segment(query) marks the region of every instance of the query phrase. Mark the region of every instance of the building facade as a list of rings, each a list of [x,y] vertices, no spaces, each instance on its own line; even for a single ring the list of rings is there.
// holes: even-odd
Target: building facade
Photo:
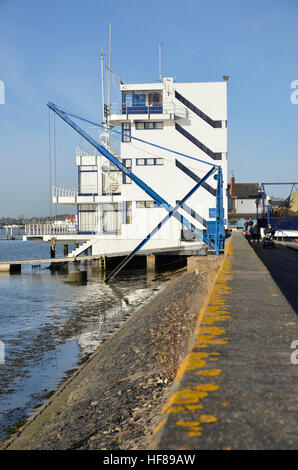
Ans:
[[[109,110],[108,119],[109,131],[105,131],[101,137],[101,143],[128,168],[174,207],[195,184],[194,178],[202,178],[210,169],[212,164],[220,165],[222,169],[224,191],[223,203],[226,219],[228,210],[227,191],[227,82],[183,83],[176,83],[173,78],[164,78],[162,82],[151,84],[119,84],[123,101]],[[159,206],[139,187],[101,155],[93,154],[77,149],[76,162],[78,169],[78,194],[56,193],[53,198],[54,203],[76,205],[78,218],[78,241],[86,241],[85,246],[92,246],[92,254],[104,254],[129,251],[135,247],[166,214],[165,209]],[[181,213],[201,231],[206,230],[206,222],[214,220],[216,203],[216,179],[212,176],[188,201]],[[182,224],[172,217],[147,244],[146,248],[163,248],[180,246],[198,242],[193,233],[183,229]],[[112,148],[111,137],[116,129],[122,132],[120,147],[116,153]],[[177,155],[174,151],[191,157]]]

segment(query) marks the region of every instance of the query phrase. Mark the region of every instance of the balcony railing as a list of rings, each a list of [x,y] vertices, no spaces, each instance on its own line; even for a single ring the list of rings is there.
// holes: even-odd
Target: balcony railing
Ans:
[[[110,114],[124,114],[127,116],[133,114],[155,115],[158,114],[170,114],[175,112],[174,103],[168,104],[166,106],[156,105],[145,106],[139,105],[135,105],[131,106],[124,104],[114,103],[116,104],[112,104]]]
[[[45,235],[68,234],[74,234],[78,233],[77,226],[75,223],[50,223],[46,224],[25,224],[25,235],[30,236],[35,235],[33,236]]]
[[[68,188],[55,185],[53,186],[52,187],[52,197],[73,197],[77,196],[77,191],[76,187],[72,188]]]

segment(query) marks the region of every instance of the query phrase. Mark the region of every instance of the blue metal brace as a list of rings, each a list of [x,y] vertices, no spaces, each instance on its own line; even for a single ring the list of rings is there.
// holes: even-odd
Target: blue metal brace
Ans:
[[[196,184],[184,197],[161,221],[137,246],[110,274],[106,277],[105,282],[111,281],[133,257],[161,228],[166,222],[168,220],[173,216],[174,216],[178,209],[182,207],[185,202],[198,190],[200,186],[202,186],[207,179],[215,172],[216,168],[212,168],[201,180],[201,181]]]

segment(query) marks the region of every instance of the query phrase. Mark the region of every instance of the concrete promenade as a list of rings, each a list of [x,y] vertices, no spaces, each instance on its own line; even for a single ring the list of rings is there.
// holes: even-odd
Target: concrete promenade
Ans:
[[[292,364],[291,356],[295,349],[291,349],[292,342],[298,339],[297,304],[298,288],[298,256],[282,245],[273,250],[263,250],[261,245],[253,247],[237,233],[233,233],[225,259],[215,279],[211,293],[199,317],[193,344],[177,373],[175,384],[169,399],[161,414],[159,425],[156,427],[151,447],[157,449],[298,449],[297,425],[298,419],[298,364]]]

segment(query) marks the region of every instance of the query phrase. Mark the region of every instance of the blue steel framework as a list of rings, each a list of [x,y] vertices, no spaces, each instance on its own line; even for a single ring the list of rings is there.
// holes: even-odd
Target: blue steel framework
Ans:
[[[131,171],[101,145],[88,134],[68,116],[71,116],[89,123],[91,122],[79,116],[63,110],[52,103],[48,103],[48,107],[58,115],[77,132],[83,137],[103,155],[126,175],[130,178],[153,199],[157,202],[159,206],[164,208],[168,211],[168,215],[161,221],[133,251],[128,257],[132,256],[143,247],[146,242],[159,230],[170,217],[174,216],[179,222],[192,231],[205,243],[218,254],[224,247],[224,231],[222,173],[221,167],[177,152],[174,153],[196,160],[200,161],[213,167],[174,208],[157,193]],[[197,191],[216,170],[217,172],[216,212],[216,221],[209,224],[212,229],[208,234],[208,224],[207,225],[207,235],[203,233],[199,230],[184,217],[178,211],[188,198]],[[161,148],[160,146],[147,142],[145,143]],[[92,122],[99,127],[104,127],[99,124]],[[169,151],[170,149],[163,148]]]

